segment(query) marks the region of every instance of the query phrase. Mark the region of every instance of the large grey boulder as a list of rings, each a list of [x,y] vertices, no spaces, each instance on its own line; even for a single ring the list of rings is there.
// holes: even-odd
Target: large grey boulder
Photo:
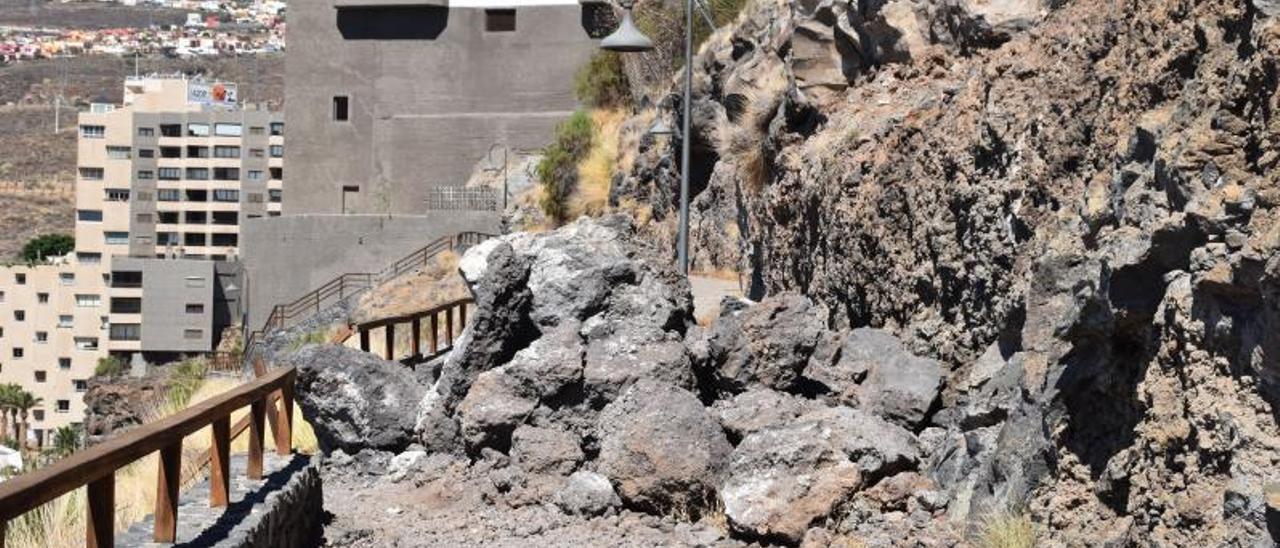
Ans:
[[[725,430],[737,440],[759,431],[787,424],[808,413],[825,407],[824,403],[794,395],[763,388],[756,388],[728,399],[719,400],[714,403],[713,409]]]
[[[470,451],[475,452],[484,447],[494,448],[505,452],[510,446],[512,432],[537,408],[536,396],[523,388],[503,367],[485,372],[480,374],[457,409],[462,437]]]
[[[751,433],[734,449],[726,477],[720,488],[720,495],[731,527],[750,536],[776,538],[798,544],[812,523],[831,514],[851,494],[883,477],[914,467],[920,458],[918,444],[910,432],[867,413],[846,407],[836,407],[813,412],[788,423]]]
[[[514,378],[527,392],[535,394],[541,399],[554,399],[567,389],[581,382],[583,375],[583,360],[585,349],[577,322],[566,322],[547,330],[529,346],[517,352],[506,366],[507,374]]]
[[[512,461],[525,471],[530,473],[563,476],[570,474],[584,459],[579,440],[575,435],[562,430],[525,425],[517,428],[513,434],[511,454]]]
[[[815,361],[805,372],[805,377],[822,385],[837,402],[867,410],[895,423],[913,429],[922,426],[932,406],[938,398],[942,384],[943,366],[936,360],[915,356],[909,352],[899,340],[886,330],[861,328],[850,331],[841,345],[838,359],[833,362]]]
[[[806,297],[792,293],[783,293],[766,299],[743,310],[722,315],[711,329],[708,340],[710,363],[718,391],[727,394],[741,393],[754,385],[785,391],[795,387],[825,328],[825,310],[814,304]]]
[[[285,363],[297,367],[296,393],[298,403],[304,416],[314,429],[321,449],[327,453],[337,449],[353,454],[365,449],[399,452],[415,441],[414,408],[423,397],[425,391],[408,368],[397,362],[383,360],[371,354],[337,345],[310,345],[285,358]]]
[[[616,400],[603,410],[598,420],[597,434],[601,440],[597,471],[611,479],[624,501],[637,508],[662,512],[679,505],[695,506],[709,500],[725,469],[732,449],[718,423],[692,394],[671,384],[645,379],[634,384]]]
[[[585,355],[584,380],[585,388],[594,401],[606,403],[614,399],[627,388],[640,379],[651,379],[667,382],[685,389],[693,389],[695,381],[693,367],[682,339],[677,333],[665,331],[655,327],[593,318],[583,326],[588,342]]]

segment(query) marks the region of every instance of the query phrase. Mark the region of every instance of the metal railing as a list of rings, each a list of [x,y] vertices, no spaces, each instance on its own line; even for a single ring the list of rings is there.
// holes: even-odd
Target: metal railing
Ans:
[[[501,205],[500,192],[486,187],[437,187],[428,189],[424,206],[426,210],[459,211],[498,211]]]
[[[349,273],[343,274],[290,303],[273,307],[262,328],[249,334],[245,346],[244,359],[254,359],[266,333],[287,328],[313,316],[332,304],[430,264],[433,259],[445,251],[470,247],[491,238],[492,234],[476,232],[462,232],[453,236],[441,238],[408,254],[377,273]]]
[[[173,543],[176,535],[183,438],[211,425],[212,446],[205,456],[211,465],[210,484],[210,502],[213,507],[227,507],[230,495],[230,448],[232,440],[245,430],[250,431],[247,476],[252,479],[262,479],[263,471],[265,423],[269,423],[273,431],[277,455],[289,455],[292,450],[292,415],[295,369],[290,367],[264,373],[260,378],[166,418],[120,435],[40,469],[0,484],[0,548],[4,547],[4,539],[8,522],[44,504],[81,487],[87,486],[86,546],[98,548],[114,546],[115,471],[159,451],[159,468],[154,516],[154,542]],[[231,413],[247,406],[251,409],[234,436],[230,421]]]

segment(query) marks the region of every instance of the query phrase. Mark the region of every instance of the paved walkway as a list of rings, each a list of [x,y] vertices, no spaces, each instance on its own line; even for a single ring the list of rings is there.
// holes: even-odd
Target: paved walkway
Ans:
[[[694,303],[694,316],[701,324],[714,318],[718,315],[722,298],[726,296],[743,296],[738,281],[718,278],[694,276],[690,276],[690,280]]]
[[[262,518],[261,507],[270,495],[281,490],[293,475],[310,464],[311,456],[297,454],[282,458],[270,452],[264,455],[264,480],[248,480],[246,473],[247,455],[232,455],[230,466],[231,487],[230,502],[227,508],[211,508],[209,504],[209,483],[207,479],[191,486],[181,493],[177,521],[177,542],[171,545],[152,542],[154,529],[154,516],[149,516],[144,520],[131,526],[127,532],[117,535],[115,545],[125,547],[168,547],[172,546],[199,547],[222,545],[236,545]]]

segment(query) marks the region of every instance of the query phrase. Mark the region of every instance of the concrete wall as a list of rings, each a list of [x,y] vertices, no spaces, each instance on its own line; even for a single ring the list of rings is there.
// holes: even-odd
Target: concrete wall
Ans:
[[[205,260],[180,260],[116,257],[113,262],[113,272],[142,272],[142,315],[145,320],[141,332],[140,350],[147,352],[207,352],[212,350],[216,336],[213,329],[215,273],[215,262]],[[198,312],[188,308],[188,304],[199,308]],[[112,288],[113,297],[119,294],[119,290]],[[122,323],[113,316],[112,323]]]
[[[432,215],[414,216],[339,215],[302,215],[248,220],[243,228],[242,252],[246,271],[250,330],[259,329],[273,306],[290,302],[344,273],[373,273],[439,238],[466,231],[497,233],[499,216],[492,212],[440,212]]]
[[[487,32],[485,2],[470,2],[466,8],[420,5],[356,7],[358,0],[316,0],[290,5],[286,105],[290,192],[284,206],[284,214],[315,213],[424,213],[424,201],[431,187],[461,185],[494,142],[519,150],[541,148],[550,141],[554,127],[578,106],[572,92],[573,76],[597,49],[596,40],[605,30],[584,14],[594,14],[598,6],[583,7],[574,2],[553,1],[517,6],[515,32]],[[333,120],[334,96],[350,97],[350,121]],[[512,5],[487,1],[497,9]],[[358,192],[344,192],[343,187],[358,187]]]

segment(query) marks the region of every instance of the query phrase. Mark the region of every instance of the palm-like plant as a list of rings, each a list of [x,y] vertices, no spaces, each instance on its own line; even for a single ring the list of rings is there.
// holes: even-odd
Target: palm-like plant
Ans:
[[[0,440],[11,438],[9,428],[11,410],[14,410],[13,402],[16,400],[17,394],[21,389],[17,384],[0,384]],[[14,426],[16,430],[16,424]]]
[[[65,426],[57,429],[54,434],[53,439],[53,451],[56,456],[60,458],[66,457],[78,450],[80,445],[80,438],[79,431],[75,428],[71,426]]]
[[[13,403],[19,414],[21,419],[20,426],[18,432],[18,440],[20,448],[26,448],[26,439],[29,425],[27,419],[31,409],[43,404],[43,400],[24,390],[20,390]]]

